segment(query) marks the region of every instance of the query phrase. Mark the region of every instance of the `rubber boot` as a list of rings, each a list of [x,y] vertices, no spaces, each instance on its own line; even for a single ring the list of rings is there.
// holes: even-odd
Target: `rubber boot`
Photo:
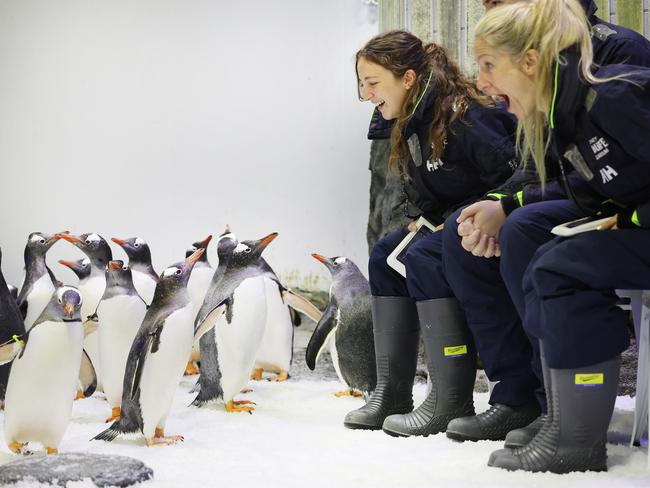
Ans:
[[[383,431],[394,436],[426,436],[445,431],[450,420],[463,416],[474,415],[473,398],[473,390],[476,372],[476,355],[469,330],[463,312],[455,298],[443,298],[417,302],[417,307],[421,331],[425,348],[431,388],[423,403],[412,412],[404,415],[398,414],[387,417],[383,424]]]
[[[372,307],[375,351],[377,366],[377,385],[366,405],[347,414],[344,421],[344,426],[351,429],[361,429],[376,430],[381,429],[385,418],[389,415],[397,413],[406,413],[412,411],[413,407],[412,391],[416,368],[418,351],[419,332],[417,312],[414,300],[408,297],[385,297],[373,296]]]
[[[547,413],[543,413],[530,424],[523,428],[510,431],[506,436],[505,443],[505,448],[512,449],[525,446],[534,438],[541,429],[545,422],[552,422],[551,387],[551,377],[544,353],[543,345],[540,340],[540,356],[543,379],[546,398]]]
[[[552,398],[552,421],[544,425],[536,437],[526,447],[515,449],[503,449],[492,453],[488,465],[511,470],[523,470],[535,472],[543,472],[566,473],[576,471],[607,471],[606,435],[616,398],[620,367],[620,354],[610,360],[587,367],[572,369],[550,369]]]

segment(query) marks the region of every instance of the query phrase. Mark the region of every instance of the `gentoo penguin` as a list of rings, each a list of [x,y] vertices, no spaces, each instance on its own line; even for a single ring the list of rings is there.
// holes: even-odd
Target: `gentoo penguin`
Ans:
[[[12,341],[13,338],[22,338],[25,334],[24,322],[15,299],[12,295],[5,280],[0,265],[0,343],[3,344]],[[0,407],[4,401],[8,378],[11,365],[7,364],[0,366]],[[2,254],[0,249],[0,262],[1,264]]]
[[[176,389],[181,379],[194,338],[192,306],[186,287],[194,264],[205,250],[199,249],[183,262],[168,267],[162,273],[152,301],[129,352],[124,378],[120,418],[107,429],[93,439],[112,441],[121,433],[143,432],[147,445],[160,444],[171,444],[178,440],[182,440],[182,436],[165,436],[164,429]]]
[[[58,452],[58,447],[66,429],[71,415],[73,396],[80,368],[83,343],[83,329],[80,317],[82,298],[77,288],[62,285],[53,294],[48,304],[26,335],[23,349],[13,362],[6,393],[4,428],[6,441],[11,451],[21,453],[27,442],[40,442],[50,454]]]
[[[244,241],[231,248],[236,242],[231,235],[222,236],[218,244],[219,263],[201,308],[196,318],[195,325],[197,329],[214,324],[214,335],[206,334],[201,342],[201,374],[199,378],[200,390],[193,404],[199,406],[207,402],[223,398],[227,411],[253,411],[253,406],[239,406],[251,402],[245,401],[235,401],[234,398],[247,383],[264,330],[266,310],[265,292],[262,280],[254,279],[260,276],[260,271],[256,266],[263,251],[270,242],[278,236],[276,232],[256,241]],[[258,302],[250,303],[256,296]],[[242,295],[248,298],[241,301]]]
[[[156,285],[159,279],[152,265],[151,253],[148,245],[143,239],[136,237],[125,239],[120,239],[113,237],[112,241],[119,245],[125,252],[129,259],[128,265],[132,272],[133,280],[135,288],[144,301],[149,305],[152,301]]]
[[[90,258],[85,257],[76,261],[59,260],[58,263],[71,269],[77,277],[79,281],[77,287],[84,286],[90,277],[91,271]]]
[[[104,292],[106,286],[105,269],[108,263],[112,258],[112,253],[110,247],[104,238],[95,233],[86,233],[78,236],[70,234],[59,234],[60,238],[69,242],[82,251],[90,260],[91,269],[89,278],[84,283],[79,285],[79,290],[84,298],[81,312],[82,321],[95,314],[97,306]],[[84,341],[84,349],[90,358],[95,368],[97,376],[97,388],[102,389],[102,376],[99,358],[98,334],[89,334]]]
[[[60,234],[51,235],[38,232],[30,233],[24,252],[25,268],[24,280],[17,301],[24,319],[25,329],[29,330],[34,322],[45,308],[56,288],[56,280],[53,274],[46,264],[46,253],[59,238]]]
[[[210,235],[203,240],[193,243],[186,252],[186,258],[202,247],[205,251],[195,265],[189,280],[187,288],[191,299],[194,311],[194,316],[196,316],[202,304],[214,274],[214,269],[211,265],[207,257],[207,247],[213,237]],[[194,363],[200,359],[200,347],[197,343],[193,348],[185,370],[185,375],[191,375],[196,374],[200,371]]]
[[[376,370],[371,309],[371,297],[369,283],[352,261],[344,257],[327,258],[317,254],[311,254],[314,258],[323,263],[332,275],[329,303],[310,340],[306,352],[306,363],[310,369],[314,369],[318,356],[329,340],[332,360],[339,379],[349,388],[348,392],[342,392],[336,395],[341,396],[347,393],[359,392],[365,396],[374,391],[376,384]]]
[[[121,261],[109,261],[106,271],[106,288],[97,308],[97,314],[101,319],[101,326],[98,331],[100,367],[103,373],[103,388],[108,402],[112,410],[112,416],[105,421],[113,421],[119,417],[125,368],[130,348],[144,318],[147,306],[135,289],[130,268]]]

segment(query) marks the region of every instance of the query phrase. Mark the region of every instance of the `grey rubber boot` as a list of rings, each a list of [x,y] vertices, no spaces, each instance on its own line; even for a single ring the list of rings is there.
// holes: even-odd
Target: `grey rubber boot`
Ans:
[[[361,429],[380,430],[385,419],[390,414],[410,412],[413,408],[412,391],[416,368],[419,338],[419,329],[417,311],[414,300],[408,297],[373,297],[372,308],[375,348],[377,367],[377,385],[366,405],[347,414],[344,421],[344,426],[351,429]]]
[[[545,422],[552,422],[551,385],[552,380],[544,353],[543,345],[540,340],[540,356],[542,372],[546,397],[547,413],[541,415],[530,424],[523,428],[510,431],[506,436],[505,443],[505,448],[512,449],[519,447],[523,447],[529,443],[537,434],[541,429]]]
[[[474,415],[473,398],[473,390],[476,372],[476,354],[463,312],[455,298],[443,298],[417,302],[417,307],[421,331],[427,357],[427,364],[431,386],[431,390],[421,405],[411,413],[390,415],[383,423],[383,431],[394,436],[426,436],[445,431],[450,420],[463,416]]]
[[[620,354],[610,360],[587,367],[575,369],[551,369],[552,413],[552,421],[544,425],[538,434],[529,444],[522,448],[498,450],[491,454],[488,465],[509,470],[522,470],[540,472],[566,473],[576,471],[607,471],[606,439],[608,427],[615,404],[620,367]]]

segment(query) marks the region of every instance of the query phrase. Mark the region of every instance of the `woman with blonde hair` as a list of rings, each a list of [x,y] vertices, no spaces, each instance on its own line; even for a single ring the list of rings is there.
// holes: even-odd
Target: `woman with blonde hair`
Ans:
[[[582,6],[575,0],[531,0],[491,10],[476,26],[476,54],[480,69],[479,86],[490,95],[502,97],[518,119],[518,133],[523,158],[532,158],[543,183],[549,159],[555,162],[564,176],[570,164],[583,179],[578,184],[565,182],[567,195],[582,212],[607,218],[598,230],[550,240],[543,236],[524,277],[526,333],[540,341],[543,352],[544,378],[549,414],[538,434],[523,448],[498,450],[490,456],[489,465],[515,470],[563,472],[607,469],[606,435],[616,396],[621,352],[628,347],[627,314],[617,307],[615,289],[644,289],[650,286],[650,102],[650,69],[626,65],[603,66],[594,74],[590,29]],[[502,249],[502,268],[509,253],[516,253],[517,239],[540,235],[534,218],[544,219],[544,208],[552,209],[554,202],[528,203],[511,214],[520,216],[517,226],[508,227],[508,220],[497,237]]]
[[[381,34],[370,40],[355,56],[360,99],[376,104],[368,138],[391,138],[390,169],[403,178],[412,207],[411,217],[425,216],[432,225],[440,225],[450,213],[505,181],[517,165],[514,148],[515,120],[476,88],[440,46],[426,43],[407,31],[394,31]],[[364,407],[348,413],[343,424],[352,429],[382,429],[395,436],[428,435],[444,431],[450,419],[474,414],[473,391],[476,363],[474,346],[462,312],[446,282],[442,263],[440,232],[433,232],[414,243],[404,255],[405,277],[388,265],[387,258],[408,233],[406,228],[383,236],[372,249],[369,265],[377,372],[377,387]],[[424,403],[413,412],[412,386],[415,374],[420,329],[423,335],[432,388]],[[519,421],[522,427],[538,415],[537,410]],[[534,384],[528,394],[534,402]],[[520,340],[527,342],[522,330]]]

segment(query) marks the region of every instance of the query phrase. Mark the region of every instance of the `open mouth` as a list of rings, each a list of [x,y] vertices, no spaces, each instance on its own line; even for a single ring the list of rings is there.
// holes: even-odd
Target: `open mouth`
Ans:
[[[383,106],[385,105],[385,101],[381,101],[377,103],[376,102],[375,107],[380,111],[382,111]]]

